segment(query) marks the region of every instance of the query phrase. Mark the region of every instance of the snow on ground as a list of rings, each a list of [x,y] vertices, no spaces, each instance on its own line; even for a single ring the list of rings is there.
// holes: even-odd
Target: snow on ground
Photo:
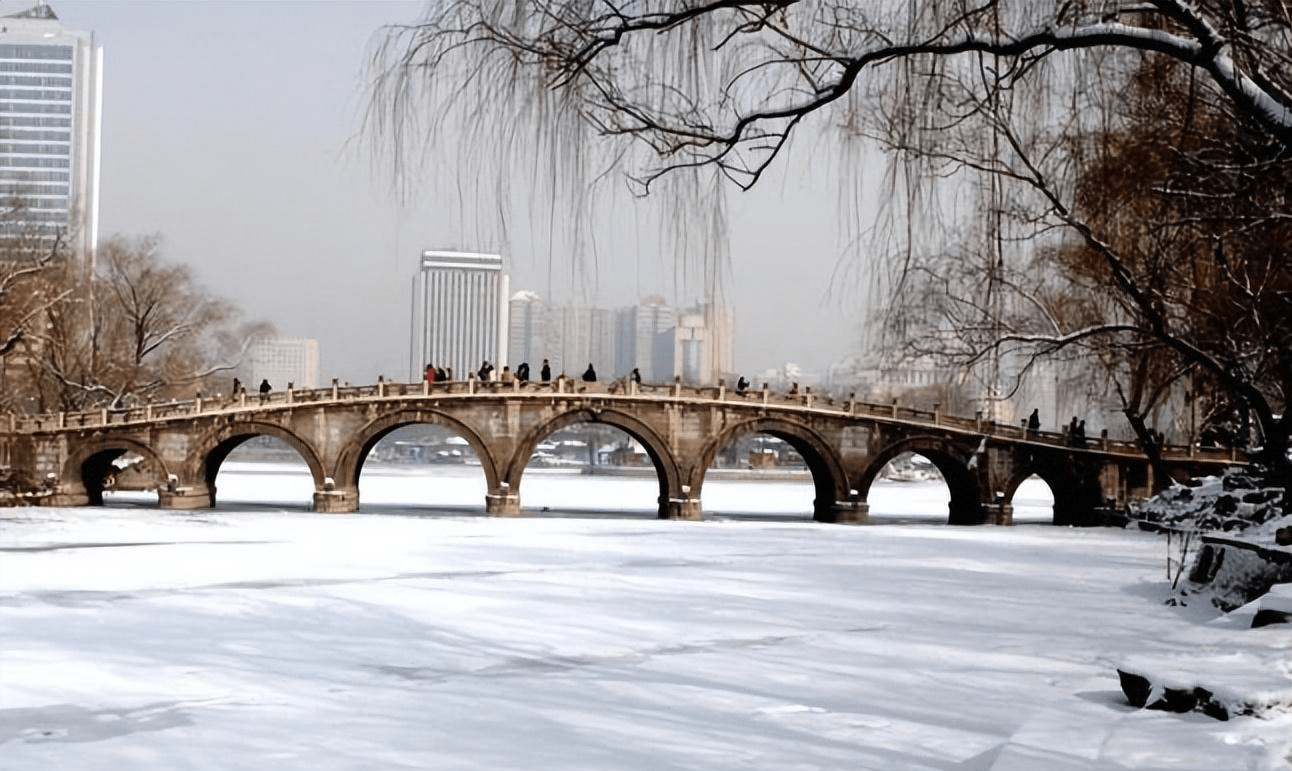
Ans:
[[[945,510],[927,511],[939,486],[909,486],[893,502],[893,523],[854,528],[772,518],[673,522],[642,516],[495,519],[410,508],[397,474],[365,473],[363,514],[321,515],[273,504],[280,474],[221,474],[222,507],[214,511],[166,512],[152,508],[10,509],[0,515],[0,769],[547,769],[908,769],[1028,771],[1039,769],[1284,769],[1292,767],[1292,716],[1215,720],[1126,707],[1114,669],[1125,657],[1224,650],[1265,662],[1273,677],[1290,675],[1287,627],[1245,630],[1212,623],[1197,609],[1166,606],[1165,545],[1159,536],[1131,530],[945,527]],[[731,492],[733,511],[775,497],[765,489],[743,503]],[[530,495],[550,494],[534,478]],[[240,490],[255,505],[232,502]],[[554,499],[553,509],[580,507]]]

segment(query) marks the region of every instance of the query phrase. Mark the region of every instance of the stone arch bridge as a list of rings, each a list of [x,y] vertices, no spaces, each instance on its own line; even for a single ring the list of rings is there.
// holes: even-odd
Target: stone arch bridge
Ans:
[[[658,478],[660,518],[699,519],[705,473],[722,447],[740,434],[761,433],[782,439],[799,452],[809,468],[815,489],[814,518],[826,522],[866,522],[870,485],[889,460],[906,451],[924,456],[940,470],[950,491],[950,524],[1011,523],[1013,493],[1022,480],[1038,474],[1053,490],[1055,525],[1094,524],[1132,499],[1149,495],[1168,480],[1155,479],[1147,461],[1134,444],[1095,438],[1082,447],[1068,447],[1061,435],[896,406],[822,399],[811,394],[785,395],[762,390],[738,393],[725,387],[584,383],[563,379],[553,383],[477,382],[398,384],[277,392],[262,400],[253,395],[77,413],[0,418],[0,464],[44,482],[38,500],[49,505],[100,504],[118,458],[131,452],[144,459],[137,466],[156,485],[163,508],[191,509],[215,506],[219,466],[236,446],[256,436],[278,437],[299,452],[314,479],[313,509],[322,512],[358,511],[360,472],[371,448],[391,431],[414,424],[440,424],[462,436],[477,453],[487,482],[486,512],[497,515],[520,514],[524,471],[536,447],[553,432],[571,424],[591,422],[617,427],[636,439],[648,454]],[[1227,451],[1167,447],[1166,463],[1174,476],[1213,472],[1239,461]]]

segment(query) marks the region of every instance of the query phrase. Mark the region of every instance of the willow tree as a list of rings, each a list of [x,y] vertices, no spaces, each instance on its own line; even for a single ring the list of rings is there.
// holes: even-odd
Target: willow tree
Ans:
[[[1152,358],[1152,371],[1196,371],[1256,420],[1263,456],[1287,475],[1292,361],[1286,327],[1268,323],[1270,313],[1289,315],[1287,240],[1276,233],[1292,216],[1283,186],[1240,184],[1285,169],[1292,136],[1292,15],[1280,0],[1218,1],[947,0],[856,2],[852,0],[624,0],[461,0],[432,4],[421,22],[393,28],[375,58],[371,127],[393,149],[397,168],[423,173],[408,152],[454,152],[469,162],[490,161],[498,176],[483,178],[498,189],[516,174],[517,152],[552,158],[565,188],[581,196],[579,180],[620,167],[643,195],[669,180],[710,175],[745,190],[758,183],[800,135],[834,149],[845,172],[858,146],[875,142],[888,151],[891,190],[876,244],[866,245],[873,285],[890,294],[940,289],[938,335],[941,351],[975,362],[1004,347],[1029,355],[1065,353]],[[1160,173],[1160,182],[1186,187],[1144,191],[1147,210],[1168,218],[1175,233],[1212,244],[1214,271],[1188,278],[1193,291],[1170,285],[1188,271],[1162,270],[1162,260],[1146,259],[1158,222],[1101,211],[1090,181],[1112,170],[1113,146],[1132,147],[1135,131],[1180,138],[1191,130],[1213,132],[1163,160],[1169,167],[1241,137],[1241,155],[1212,154],[1212,171],[1238,160],[1229,176]],[[1145,117],[1133,95],[1144,82],[1144,67],[1168,62],[1197,110],[1164,109]],[[1247,200],[1210,219],[1205,206],[1153,206],[1154,195],[1233,197]],[[1258,260],[1235,263],[1245,219],[1265,210]],[[1197,324],[1184,297],[1204,288],[1228,300],[1211,305],[1215,324]],[[1225,325],[1225,314],[1262,317],[1263,323]],[[911,319],[893,314],[894,329],[910,329]],[[1224,326],[1242,340],[1208,333]],[[707,211],[685,197],[683,211]],[[463,125],[472,126],[469,136],[449,136]],[[1234,184],[1213,189],[1220,176]],[[953,268],[964,280],[946,281]],[[1070,269],[1050,274],[1065,259]]]

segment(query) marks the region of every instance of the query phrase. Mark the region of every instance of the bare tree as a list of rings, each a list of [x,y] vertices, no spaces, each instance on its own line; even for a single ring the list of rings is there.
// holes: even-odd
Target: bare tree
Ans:
[[[394,28],[375,60],[371,125],[404,163],[406,149],[433,147],[454,110],[479,125],[471,153],[513,154],[518,125],[535,126],[543,146],[590,147],[593,137],[603,141],[603,162],[624,165],[642,193],[680,172],[713,171],[745,189],[757,183],[798,133],[835,138],[841,159],[857,141],[877,141],[889,151],[892,192],[870,280],[886,294],[942,283],[942,325],[932,328],[972,361],[1009,347],[1033,356],[1063,352],[1101,356],[1122,374],[1127,416],[1141,415],[1164,385],[1199,376],[1259,427],[1261,456],[1288,479],[1292,356],[1285,326],[1271,320],[1289,317],[1286,185],[1250,183],[1273,174],[1282,180],[1292,140],[1292,16],[1282,2],[1148,0],[1144,2],[995,0],[856,3],[831,0],[687,0],[611,3],[600,0],[460,0],[434,5],[421,23]],[[1101,203],[1099,179],[1125,167],[1146,132],[1164,137],[1151,188],[1124,184],[1113,209]],[[1178,110],[1147,98],[1154,92],[1185,95]],[[1251,227],[1260,229],[1259,248],[1235,248]],[[1223,209],[1207,229],[1207,200]],[[1210,268],[1196,246],[1209,240]],[[1207,199],[1221,182],[1223,203]],[[961,281],[947,273],[959,261]]]
[[[252,338],[265,330],[265,324],[241,325],[236,308],[198,288],[187,266],[164,263],[159,255],[160,241],[154,237],[129,240],[117,237],[99,246],[94,276],[70,270],[58,278],[73,300],[48,311],[45,330],[28,366],[42,409],[81,409],[95,405],[116,406],[161,398],[187,398],[203,388],[209,379],[236,366]]]

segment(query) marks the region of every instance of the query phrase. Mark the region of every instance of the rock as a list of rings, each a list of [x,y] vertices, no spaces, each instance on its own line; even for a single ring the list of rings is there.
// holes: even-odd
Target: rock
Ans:
[[[1123,692],[1132,706],[1178,713],[1183,713],[1197,710],[1217,720],[1228,720],[1229,712],[1225,705],[1214,699],[1211,692],[1201,687],[1187,688],[1175,688],[1165,687],[1156,692],[1151,681],[1145,676],[1119,669],[1117,669]]]

